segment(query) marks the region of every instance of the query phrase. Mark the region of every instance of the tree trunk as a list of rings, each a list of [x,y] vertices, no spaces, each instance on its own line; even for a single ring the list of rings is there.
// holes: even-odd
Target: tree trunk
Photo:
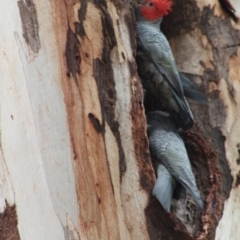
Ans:
[[[1,105],[0,204],[1,215],[0,222],[0,239],[44,240],[67,239],[85,240],[170,239],[240,239],[240,231],[237,225],[240,212],[237,207],[239,195],[238,188],[239,178],[240,127],[237,120],[240,113],[239,56],[238,51],[240,43],[239,24],[235,23],[221,8],[217,0],[205,1],[175,0],[172,14],[164,20],[163,28],[170,41],[180,71],[184,72],[206,92],[209,100],[208,106],[191,103],[196,123],[193,129],[183,134],[184,139],[195,171],[198,185],[205,201],[205,209],[201,215],[188,200],[187,207],[182,216],[177,209],[173,214],[167,214],[156,199],[151,194],[155,179],[148,147],[143,101],[143,92],[138,76],[135,62],[136,44],[136,32],[134,12],[130,3],[118,0],[108,1],[65,0],[65,1],[30,0],[14,2],[3,0],[0,9],[0,15],[4,17],[0,24],[1,33],[0,44]],[[240,12],[240,6],[236,0],[235,8]]]

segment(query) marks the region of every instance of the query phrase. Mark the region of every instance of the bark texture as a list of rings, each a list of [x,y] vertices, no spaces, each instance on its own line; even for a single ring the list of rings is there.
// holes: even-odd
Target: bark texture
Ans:
[[[136,46],[136,33],[134,13],[131,2],[118,0],[108,1],[67,0],[63,1],[31,0],[22,0],[10,4],[8,0],[3,0],[0,10],[0,15],[5,17],[0,23],[0,73],[1,77],[0,128],[1,137],[0,172],[0,239],[47,239],[105,240],[150,239],[185,239],[240,239],[240,231],[237,224],[240,214],[238,210],[240,173],[240,144],[239,140],[240,126],[238,122],[240,99],[240,76],[239,65],[240,27],[221,8],[217,0],[205,1],[175,0],[172,14],[165,18],[163,29],[170,40],[180,71],[184,72],[206,92],[209,100],[208,106],[191,103],[196,123],[193,129],[183,134],[199,187],[205,201],[205,209],[203,213],[197,211],[190,197],[187,201],[185,211],[177,202],[173,204],[173,214],[167,214],[151,193],[155,178],[151,163],[146,134],[146,123],[144,113],[157,106],[156,100],[143,106],[143,90],[137,75],[135,60]],[[231,1],[239,14],[240,10],[239,2]]]
[[[239,116],[239,81],[240,77],[237,65],[239,64],[238,54],[240,43],[240,38],[239,25],[232,20],[221,8],[217,1],[212,1],[210,5],[208,1],[187,1],[175,1],[173,13],[165,18],[163,28],[169,39],[178,64],[179,70],[186,73],[192,79],[207,93],[209,101],[208,107],[191,104],[194,114],[196,123],[194,128],[183,135],[196,173],[198,183],[201,190],[205,197],[205,210],[201,217],[200,230],[197,235],[199,239],[238,239],[240,235],[234,226],[237,218],[229,216],[231,210],[235,212],[235,200],[237,193],[236,184],[237,178],[238,140],[235,134],[239,135],[238,114]],[[240,8],[232,2],[238,12]]]

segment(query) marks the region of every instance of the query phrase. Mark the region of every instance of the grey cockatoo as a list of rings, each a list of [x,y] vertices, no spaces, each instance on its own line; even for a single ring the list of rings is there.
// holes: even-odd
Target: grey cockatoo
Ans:
[[[171,91],[172,91],[168,84],[164,79],[162,75],[156,68],[150,59],[147,57],[145,52],[139,49],[136,59],[138,66],[138,72],[144,89],[150,92],[155,96],[161,96],[163,102],[169,110],[173,106],[174,107],[174,100]],[[206,95],[199,90],[192,81],[183,74],[179,72],[181,83],[183,88],[184,96],[195,101],[200,103],[207,104],[207,100]]]
[[[184,187],[188,190],[196,202],[200,209],[203,209],[203,202],[196,184],[195,178],[193,174],[187,152],[183,141],[178,133],[178,129],[171,119],[168,114],[160,111],[151,112],[147,115],[147,119],[148,127],[147,132],[149,140],[150,148],[152,155],[161,161],[174,178],[177,181]],[[168,211],[170,206],[168,202],[173,193],[173,190],[176,183],[172,180],[170,175],[165,171],[161,171],[162,167],[161,164],[158,171],[157,169],[157,180],[153,192],[162,204],[164,208]],[[165,193],[165,196],[161,195]],[[163,174],[160,172],[164,172]]]
[[[140,7],[136,9],[137,28],[138,36],[138,41],[141,47],[146,54],[145,58],[150,59],[157,70],[159,74],[154,74],[150,80],[154,81],[150,84],[150,88],[155,95],[160,95],[164,101],[172,117],[178,126],[185,130],[190,129],[193,125],[193,115],[185,98],[181,81],[176,65],[170,46],[166,38],[159,28],[162,21],[162,17],[170,11],[172,3],[168,0],[146,0]],[[138,65],[139,72],[141,78],[141,71],[147,70],[140,65]],[[150,71],[156,73],[156,71]],[[145,81],[144,77],[143,81]]]

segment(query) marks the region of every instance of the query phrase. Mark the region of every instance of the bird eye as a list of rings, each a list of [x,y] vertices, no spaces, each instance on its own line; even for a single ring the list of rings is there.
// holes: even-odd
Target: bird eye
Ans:
[[[150,7],[154,6],[153,5],[153,2],[147,2],[146,1],[145,6]]]

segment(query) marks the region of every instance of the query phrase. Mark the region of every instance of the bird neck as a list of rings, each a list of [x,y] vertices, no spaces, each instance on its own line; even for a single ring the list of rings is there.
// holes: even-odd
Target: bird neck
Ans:
[[[160,18],[155,21],[151,22],[152,24],[158,28],[160,27],[162,22],[163,18]]]

